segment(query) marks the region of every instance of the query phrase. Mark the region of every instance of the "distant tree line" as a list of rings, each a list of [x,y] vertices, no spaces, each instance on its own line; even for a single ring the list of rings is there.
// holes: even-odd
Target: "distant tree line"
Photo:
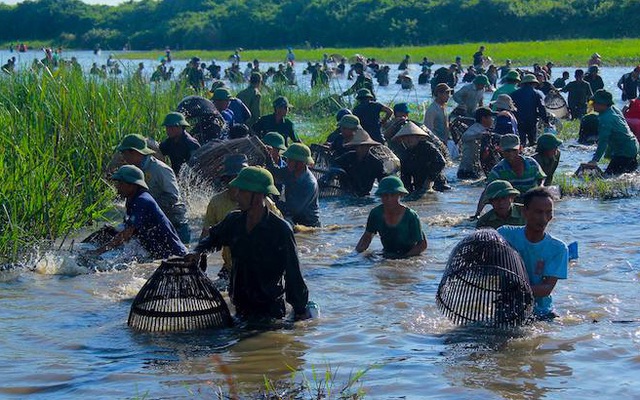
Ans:
[[[130,1],[118,6],[89,5],[77,0],[28,0],[16,5],[0,5],[0,42],[42,40],[73,48],[92,48],[98,44],[104,49],[122,49],[125,45],[138,50],[157,49],[167,47],[185,49],[214,49],[243,47],[255,49],[305,45],[330,47],[365,46],[419,45],[476,41],[501,41],[582,38],[614,38],[638,36],[634,27],[640,26],[640,0],[321,0],[152,0]]]

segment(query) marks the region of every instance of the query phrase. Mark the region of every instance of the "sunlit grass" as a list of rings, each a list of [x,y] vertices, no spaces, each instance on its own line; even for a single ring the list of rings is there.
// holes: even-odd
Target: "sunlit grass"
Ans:
[[[382,62],[389,63],[399,63],[408,53],[414,62],[418,62],[425,56],[436,63],[445,64],[453,62],[456,56],[461,56],[465,65],[471,61],[471,56],[481,44],[486,46],[486,55],[491,57],[496,63],[501,64],[507,59],[511,59],[515,65],[528,65],[552,61],[558,66],[585,66],[591,54],[598,52],[603,58],[605,65],[631,65],[638,64],[640,57],[637,50],[640,45],[640,39],[578,39],[574,40],[562,40],[492,43],[473,43],[421,46],[347,48],[294,49],[297,61],[320,61],[325,53],[329,55],[339,54],[349,58],[357,54],[373,57]],[[206,61],[213,60],[226,60],[233,52],[229,50],[185,50],[172,52],[173,59],[188,59],[196,55]],[[268,62],[284,62],[286,49],[276,49],[274,50],[245,50],[241,52],[242,62],[249,62],[256,58]],[[119,53],[119,57],[133,59],[154,59],[164,55],[164,49],[155,51]]]

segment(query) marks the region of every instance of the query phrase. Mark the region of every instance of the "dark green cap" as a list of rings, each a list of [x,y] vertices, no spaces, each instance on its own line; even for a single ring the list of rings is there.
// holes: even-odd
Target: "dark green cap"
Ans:
[[[137,167],[133,165],[122,165],[112,176],[113,180],[125,182],[130,184],[134,184],[142,187],[148,190],[148,187],[145,181],[143,171]]]
[[[182,113],[176,112],[171,112],[166,115],[166,116],[163,122],[163,126],[190,126],[190,124],[186,121],[185,117]]]
[[[309,147],[304,144],[300,143],[292,143],[286,150],[282,155],[284,157],[288,159],[303,162],[308,165],[312,165],[314,162]]]
[[[287,149],[285,145],[285,141],[283,136],[276,132],[268,132],[262,139],[264,144],[283,151]]]
[[[520,192],[512,186],[510,182],[503,180],[495,180],[490,183],[486,188],[484,193],[484,197],[485,201],[487,201],[513,195],[519,196]]]
[[[263,168],[252,166],[243,168],[239,173],[238,176],[229,183],[229,187],[234,187],[238,189],[257,193],[279,195],[280,193],[275,186],[272,174],[267,170]]]
[[[144,155],[154,154],[154,151],[148,148],[146,138],[141,135],[135,134],[129,134],[124,137],[121,142],[117,149],[120,153],[126,150],[133,150]]]
[[[396,176],[387,176],[380,181],[377,189],[375,194],[379,196],[385,194],[407,194],[409,193],[404,186],[400,178]]]
[[[536,147],[537,152],[543,152],[549,150],[554,149],[560,146],[564,142],[551,133],[545,133],[540,136],[537,141],[537,149]]]

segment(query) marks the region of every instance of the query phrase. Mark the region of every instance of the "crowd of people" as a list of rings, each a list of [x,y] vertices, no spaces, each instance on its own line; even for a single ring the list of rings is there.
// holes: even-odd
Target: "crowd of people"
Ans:
[[[487,183],[473,216],[479,229],[496,229],[522,256],[536,300],[535,314],[541,318],[554,317],[551,294],[558,280],[567,278],[568,246],[545,231],[553,216],[554,197],[547,187],[551,185],[560,160],[562,143],[553,130],[540,131],[540,126],[550,124],[542,87],[553,86],[547,94],[558,91],[569,93],[568,106],[572,119],[596,118],[597,146],[592,158],[585,164],[596,165],[607,151],[610,162],[605,171],[609,176],[637,170],[638,142],[622,112],[614,104],[612,93],[599,86],[598,63],[592,63],[586,76],[580,68],[574,72],[575,80],[567,83],[565,74],[551,85],[553,63],[529,71],[512,67],[509,60],[500,68],[487,68],[488,74],[501,74],[501,79],[480,73],[487,64],[483,46],[473,56],[473,64],[466,72],[476,74],[456,90],[460,61],[436,70],[431,79],[433,100],[420,122],[412,117],[408,103],[384,104],[376,100],[373,82],[367,71],[375,61],[353,63],[354,84],[341,95],[355,95],[356,107],[336,112],[337,129],[328,136],[326,143],[311,148],[302,142],[288,114],[292,106],[285,96],[273,100],[273,113],[260,115],[261,88],[265,78],[255,61],[246,77],[249,86],[235,95],[218,79],[211,97],[221,128],[215,135],[189,134],[190,124],[182,113],[170,112],[163,121],[167,136],[156,151],[149,148],[147,139],[139,135],[126,135],[118,147],[126,163],[112,175],[119,194],[126,198],[126,216],[123,230],[95,252],[99,254],[135,237],[153,257],[185,256],[194,258],[207,251],[223,249],[223,266],[219,276],[229,278],[229,294],[239,316],[284,317],[286,300],[292,307],[296,319],[307,318],[308,291],[301,273],[292,226],[321,227],[322,215],[319,200],[324,185],[336,179],[345,193],[354,196],[370,196],[376,182],[381,204],[370,211],[364,232],[354,248],[358,253],[367,250],[376,234],[380,236],[385,256],[395,258],[418,256],[429,246],[417,213],[402,201],[415,201],[431,191],[448,192],[452,187],[445,174],[445,167],[459,161],[457,180],[483,180]],[[214,196],[209,203],[199,241],[188,255],[191,239],[177,176],[193,154],[210,141],[224,141],[249,135],[260,137],[267,155],[265,165],[249,166],[247,154],[227,154],[220,180],[225,189]],[[625,100],[637,99],[638,68],[619,82]],[[185,74],[190,83],[200,88],[204,81],[198,58],[190,61],[192,71]],[[314,169],[319,152],[325,156],[329,168]],[[495,90],[491,103],[483,104],[486,90]],[[464,131],[456,138],[453,130],[464,120]],[[289,49],[285,62],[295,64],[294,52]],[[406,70],[411,58],[407,56],[398,67]],[[238,51],[232,57],[239,67],[240,59]],[[433,65],[424,57],[422,69]],[[167,156],[170,166],[161,161]]]

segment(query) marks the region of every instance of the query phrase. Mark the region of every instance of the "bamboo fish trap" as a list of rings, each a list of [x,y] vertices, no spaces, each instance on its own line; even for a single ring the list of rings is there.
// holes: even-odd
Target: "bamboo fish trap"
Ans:
[[[477,231],[463,239],[452,251],[436,295],[436,302],[439,309],[455,323],[463,325],[475,323],[487,326],[502,328],[521,326],[529,321],[533,313],[533,294],[523,262],[518,253],[494,230],[487,229]]]
[[[164,261],[145,284],[135,298],[131,308],[128,320],[128,325],[135,329],[148,332],[172,332],[216,328],[231,327],[232,321],[227,304],[212,282],[203,271],[206,267],[206,259],[204,255],[200,260],[200,265],[196,262],[188,263],[184,259],[176,258]]]

